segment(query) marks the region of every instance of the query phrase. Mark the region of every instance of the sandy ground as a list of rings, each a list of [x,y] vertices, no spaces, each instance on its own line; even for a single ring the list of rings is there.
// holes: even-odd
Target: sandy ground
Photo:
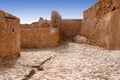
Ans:
[[[85,44],[79,44],[71,42],[64,42],[63,44],[56,48],[37,49],[30,49],[22,50],[21,55],[21,57],[17,59],[14,59],[8,62],[0,67],[0,80],[20,80],[24,79],[26,75],[28,75],[31,70],[33,69],[35,70],[35,74],[28,80],[120,80],[120,50],[114,50],[116,51],[110,50],[106,50],[100,47],[87,45]],[[52,57],[50,60],[43,64],[43,66],[41,66],[45,69],[43,71],[39,71],[34,68],[31,67],[31,66],[40,64],[43,61],[52,56]]]

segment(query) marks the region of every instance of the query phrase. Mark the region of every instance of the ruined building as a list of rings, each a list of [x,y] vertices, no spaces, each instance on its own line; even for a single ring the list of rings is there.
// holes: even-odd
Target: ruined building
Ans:
[[[55,47],[59,45],[60,43],[60,38],[61,40],[60,35],[60,30],[62,23],[61,16],[56,12],[54,11],[52,12],[51,21],[45,20],[42,18],[40,18],[38,22],[35,22],[31,24],[22,24],[21,27],[21,47],[28,48],[34,48],[49,47]]]
[[[70,37],[74,38],[72,37],[74,37],[79,33],[82,22],[82,19],[62,19],[61,15],[57,12],[55,11],[53,11],[52,14],[51,19],[51,23],[52,25],[50,26],[54,27],[58,26],[58,27],[60,30],[60,32],[62,39],[66,39]]]
[[[19,56],[20,54],[20,22],[19,18],[16,17],[8,13],[3,12],[5,11],[0,11],[0,61],[3,60],[16,56]]]
[[[55,47],[59,45],[62,40],[63,39],[67,39],[68,37],[72,37],[72,38],[76,36],[79,33],[82,21],[81,19],[62,19],[61,15],[57,12],[56,11],[52,11],[51,17],[51,21],[49,20],[44,19],[46,20],[44,20],[41,16],[40,19],[39,18],[38,22],[34,22],[30,24],[21,24],[21,47],[28,48],[34,48],[49,47]]]
[[[80,30],[80,35],[87,37],[90,42],[90,44],[96,45],[104,47],[108,49],[120,49],[120,14],[119,16],[120,12],[120,0],[99,0],[95,5],[88,9],[89,10],[84,11],[84,17],[81,29]]]
[[[72,39],[80,32],[80,29],[82,25],[82,19],[62,19],[62,25],[61,32],[63,39],[73,38]]]
[[[75,37],[78,33],[79,35],[75,38],[83,36],[85,36],[76,40],[78,40],[78,43],[80,39],[84,39],[84,40],[89,42],[89,44],[96,45],[104,47],[108,49],[120,49],[120,5],[120,0],[99,0],[96,4],[84,12],[84,19],[62,19],[61,15],[58,12],[54,11],[53,11],[51,16],[51,20],[45,20],[42,18],[39,19],[38,22],[34,22],[31,24],[21,24],[20,26],[20,19],[10,14],[3,12],[5,11],[0,11],[0,61],[17,55],[18,57],[20,53],[20,46],[26,48],[33,48],[50,47],[54,47],[58,46],[63,39],[67,39],[69,37]]]

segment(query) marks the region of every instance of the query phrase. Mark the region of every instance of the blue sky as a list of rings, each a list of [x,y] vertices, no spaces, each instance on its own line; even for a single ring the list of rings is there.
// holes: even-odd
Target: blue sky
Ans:
[[[0,0],[0,9],[10,13],[20,18],[22,24],[23,23],[30,23],[36,21],[38,21],[39,17],[42,17],[49,20],[51,16],[51,11],[54,10],[58,11],[62,16],[62,18],[72,18],[79,19],[83,17],[83,11],[87,9],[96,3],[99,0]]]

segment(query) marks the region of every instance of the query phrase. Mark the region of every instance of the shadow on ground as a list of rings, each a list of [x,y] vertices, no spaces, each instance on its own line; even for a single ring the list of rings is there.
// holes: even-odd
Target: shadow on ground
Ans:
[[[24,48],[20,51],[23,52],[38,52],[46,50],[50,50],[51,51],[57,48],[60,50],[65,50],[69,48],[68,42],[71,42],[69,41],[63,41],[59,46],[50,48],[51,47],[43,48]]]

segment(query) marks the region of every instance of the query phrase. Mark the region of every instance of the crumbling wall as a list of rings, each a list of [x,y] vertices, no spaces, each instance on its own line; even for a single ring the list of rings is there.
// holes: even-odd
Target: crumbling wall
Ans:
[[[38,22],[39,27],[42,28],[49,28],[50,26],[50,21],[46,19],[44,20],[41,16]]]
[[[120,47],[120,41],[119,43],[120,37],[120,28],[119,30],[120,23],[119,25],[120,21],[120,15],[119,17],[120,9],[120,0],[99,0],[99,2],[97,3],[92,7],[84,12],[84,18],[82,26],[80,31],[80,35],[82,35],[86,37],[87,37],[90,42],[90,44],[97,45],[110,49],[119,49]]]
[[[63,19],[62,22],[61,34],[64,36],[61,36],[66,38],[69,37],[73,37],[77,35],[80,31],[81,26],[82,22],[82,19]]]
[[[38,28],[40,29],[32,28],[26,28],[22,27],[21,30],[21,47],[28,48],[36,48],[51,47],[55,47],[59,45],[59,39],[60,41],[59,36],[59,29],[57,28]]]
[[[42,18],[40,18],[38,22],[35,22],[31,24],[25,24],[21,25],[21,46],[27,48],[35,48],[50,47],[55,47],[59,45],[61,39],[60,38],[60,29],[62,25],[62,20],[60,15],[55,11],[53,11],[52,14],[51,19],[53,20],[49,21],[45,19],[45,20]]]
[[[62,25],[62,18],[60,14],[56,11],[52,11],[51,18],[51,27],[56,28],[57,28],[61,29]]]
[[[60,39],[60,43],[62,40],[62,36],[64,36],[60,33],[62,33],[61,29],[62,27],[62,18],[60,14],[56,11],[52,11],[51,16],[51,22],[50,27],[53,28],[58,28],[58,30],[60,34],[59,35]]]
[[[4,60],[12,57],[17,55],[18,57],[20,54],[20,20],[16,17],[10,14],[3,12],[5,11],[0,11],[0,60]]]
[[[36,22],[34,22],[30,24],[21,24],[22,27],[27,28],[50,28],[50,20],[45,19],[44,21],[44,19],[40,17],[40,19]]]

